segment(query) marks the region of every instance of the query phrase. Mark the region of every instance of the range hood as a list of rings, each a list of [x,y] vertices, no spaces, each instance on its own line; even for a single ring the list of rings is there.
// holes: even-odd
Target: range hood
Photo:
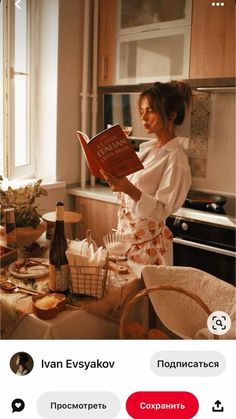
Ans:
[[[209,87],[197,87],[196,90],[199,91],[203,91],[215,93],[235,93],[236,88],[233,86],[224,87],[222,86],[218,87],[213,86]]]

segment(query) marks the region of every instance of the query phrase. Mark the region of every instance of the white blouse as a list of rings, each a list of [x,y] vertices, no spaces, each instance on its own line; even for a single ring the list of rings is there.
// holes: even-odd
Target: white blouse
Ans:
[[[161,220],[165,220],[169,215],[181,207],[184,202],[191,184],[191,173],[186,154],[181,144],[184,139],[180,137],[176,137],[158,149],[156,139],[142,143],[138,155],[142,162],[145,168],[128,176],[128,179],[142,192],[140,200],[137,202],[133,201],[128,195],[123,194],[124,203],[127,210],[131,211],[134,218],[149,218]]]

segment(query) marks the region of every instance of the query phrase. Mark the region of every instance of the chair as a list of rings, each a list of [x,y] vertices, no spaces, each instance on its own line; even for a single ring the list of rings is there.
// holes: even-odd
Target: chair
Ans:
[[[157,285],[178,287],[184,290],[188,293],[196,295],[209,308],[211,312],[218,311],[225,311],[231,318],[232,323],[231,328],[226,334],[219,336],[220,339],[234,339],[236,335],[235,290],[234,286],[201,270],[189,267],[176,267],[147,265],[142,270],[142,276],[146,287],[149,288]],[[160,320],[167,328],[178,336],[184,339],[213,339],[212,334],[207,327],[207,320],[208,314],[198,303],[188,296],[178,292],[165,290],[159,290],[148,294],[155,312]]]

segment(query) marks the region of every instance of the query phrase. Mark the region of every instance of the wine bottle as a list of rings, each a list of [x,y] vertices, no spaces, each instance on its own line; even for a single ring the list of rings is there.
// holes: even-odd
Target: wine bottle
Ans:
[[[52,292],[57,292],[68,293],[69,289],[69,266],[67,258],[65,253],[68,247],[67,242],[65,235],[64,222],[64,206],[63,202],[59,201],[56,206],[56,220],[54,234],[51,242],[49,256],[49,290]]]

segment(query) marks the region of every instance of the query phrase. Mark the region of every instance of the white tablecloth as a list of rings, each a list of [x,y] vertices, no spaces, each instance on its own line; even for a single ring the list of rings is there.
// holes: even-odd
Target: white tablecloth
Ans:
[[[116,339],[118,335],[118,325],[98,317],[82,309],[80,310],[70,310],[59,313],[55,318],[46,321],[38,318],[35,314],[31,314],[25,315],[8,338],[9,339]]]
[[[109,283],[109,289],[101,300],[93,301],[82,301],[72,296],[68,297],[70,302],[67,306],[66,310],[61,312],[54,318],[46,321],[39,318],[33,313],[32,306],[32,297],[21,293],[11,294],[0,291],[0,305],[2,316],[2,322],[1,326],[2,339],[117,339],[119,334],[118,331],[120,316],[128,300],[143,287],[143,281],[131,270],[119,280],[111,279]],[[46,277],[38,280],[27,281],[29,288],[37,289],[37,291],[42,291],[48,280]],[[138,306],[130,316],[130,318],[137,320],[143,317]],[[7,277],[13,279],[15,283],[20,282],[19,285],[22,285],[20,279]],[[0,280],[6,280],[5,275]]]

